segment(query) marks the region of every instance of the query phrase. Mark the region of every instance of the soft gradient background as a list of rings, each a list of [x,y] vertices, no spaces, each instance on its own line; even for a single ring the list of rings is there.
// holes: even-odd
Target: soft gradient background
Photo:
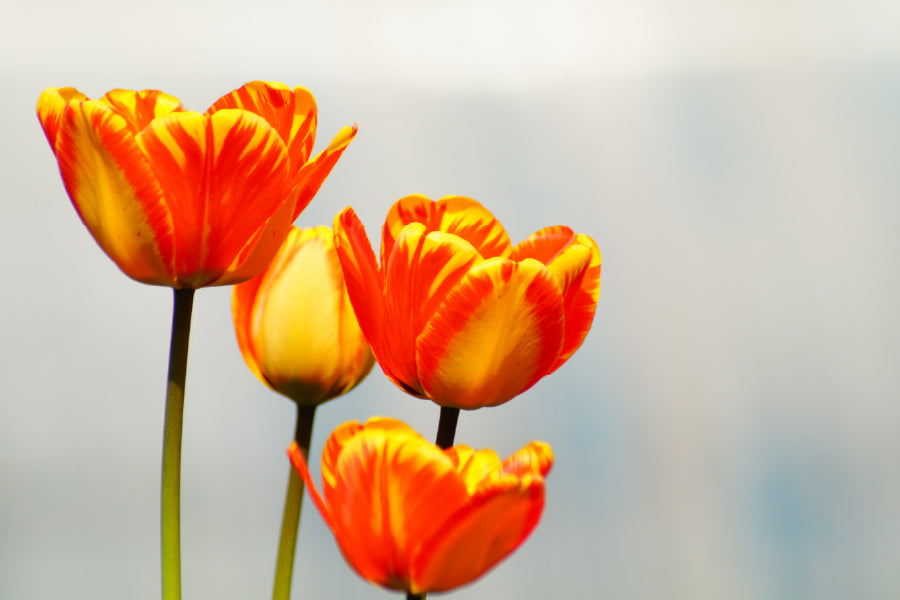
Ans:
[[[358,121],[360,133],[300,222],[327,225],[343,206],[353,204],[375,239],[390,203],[408,193],[472,195],[492,210],[517,241],[544,225],[568,224],[598,240],[604,259],[602,292],[593,330],[579,353],[558,372],[506,406],[462,414],[457,440],[509,453],[534,437],[553,443],[557,462],[542,523],[524,548],[481,581],[447,598],[776,599],[887,599],[900,597],[900,320],[897,308],[900,283],[900,2],[735,0],[368,2],[50,2],[6,2],[0,10],[3,216],[0,220],[0,598],[7,600],[159,598],[158,491],[171,291],[129,281],[98,249],[70,206],[33,108],[44,87],[72,85],[97,98],[112,87],[164,89],[198,111],[249,79],[272,79],[310,87],[320,103],[319,150],[342,125]],[[183,595],[189,599],[245,600],[269,597],[294,416],[293,405],[262,386],[240,360],[230,320],[230,289],[205,289],[197,296],[189,367],[183,461]],[[294,598],[388,598],[350,572],[311,503],[305,505]],[[319,410],[312,456],[337,423],[381,414],[401,417],[430,437],[438,420],[436,406],[403,395],[377,370],[354,393]]]

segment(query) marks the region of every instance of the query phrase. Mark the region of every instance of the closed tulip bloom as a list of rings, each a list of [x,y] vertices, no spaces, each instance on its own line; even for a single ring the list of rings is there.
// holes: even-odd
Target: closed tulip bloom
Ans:
[[[310,92],[274,83],[252,82],[218,100],[205,114],[188,111],[177,98],[156,90],[134,91],[116,89],[95,101],[73,88],[49,88],[39,96],[37,115],[59,164],[61,176],[74,207],[98,244],[125,274],[141,282],[179,289],[231,284],[251,278],[266,266],[286,235],[291,224],[321,184],[355,133],[355,127],[344,128],[326,150],[310,161],[317,111]]]
[[[315,488],[303,456],[293,444],[288,452],[291,462],[305,481],[315,503],[334,536],[346,560],[361,577],[377,585],[417,594],[450,590],[474,581],[515,550],[537,525],[545,503],[544,478],[552,467],[553,457],[549,444],[532,442],[502,462],[492,449],[474,450],[461,444],[443,451],[397,420],[373,417],[363,425],[352,421],[337,428],[325,443],[321,464],[323,488],[321,496]]]
[[[314,406],[350,391],[368,374],[374,363],[374,358],[360,329],[350,304],[330,229],[321,226],[307,229],[292,227],[285,241],[267,268],[258,277],[234,286],[232,303],[235,328],[240,350],[251,371],[263,382],[276,391],[292,399],[300,406]]]
[[[483,206],[468,197],[448,196],[436,202],[416,194],[397,201],[390,210],[383,228],[379,266],[365,230],[354,211],[348,207],[335,220],[335,239],[351,301],[363,331],[382,369],[397,385],[410,394],[432,400],[443,407],[470,409],[503,404],[561,366],[580,346],[591,327],[600,291],[601,254],[594,240],[562,226],[544,228],[513,247],[504,228]]]

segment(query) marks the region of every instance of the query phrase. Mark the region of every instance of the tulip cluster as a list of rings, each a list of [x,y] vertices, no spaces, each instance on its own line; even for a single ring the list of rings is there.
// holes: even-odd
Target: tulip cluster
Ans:
[[[178,496],[181,415],[193,289],[233,283],[232,312],[238,347],[251,372],[265,385],[297,404],[297,428],[288,452],[291,467],[272,598],[288,600],[304,484],[350,566],[372,584],[407,592],[410,599],[467,585],[494,567],[525,541],[540,520],[553,453],[545,442],[532,442],[502,461],[494,451],[453,444],[459,411],[500,405],[524,392],[565,363],[583,343],[593,321],[600,290],[601,256],[595,241],[564,226],[545,227],[514,246],[502,225],[486,208],[471,198],[450,195],[435,202],[419,194],[395,201],[384,222],[378,258],[357,214],[349,206],[334,218],[333,231],[325,226],[302,229],[292,226],[356,134],[356,126],[343,128],[324,151],[313,157],[317,109],[312,95],[304,88],[256,80],[222,97],[203,114],[187,110],[176,97],[157,91],[114,90],[94,101],[72,88],[50,88],[40,96],[37,112],[73,206],[97,243],[125,274],[140,282],[176,289],[163,463],[163,598],[180,599]],[[441,406],[437,443],[431,443],[400,421],[382,417],[340,425],[327,440],[321,458],[322,493],[313,484],[307,461],[316,407],[357,387],[377,361],[388,378],[406,393]]]

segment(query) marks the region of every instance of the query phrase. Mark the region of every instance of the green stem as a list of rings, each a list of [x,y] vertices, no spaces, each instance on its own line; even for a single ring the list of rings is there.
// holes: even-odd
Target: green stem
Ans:
[[[410,592],[408,592],[406,598],[406,600],[424,600],[426,596],[426,594],[414,594]]]
[[[182,429],[189,336],[194,293],[194,289],[175,289],[166,402],[162,465],[161,524],[162,572],[162,596],[164,600],[180,600],[181,594],[180,527],[180,474]]]
[[[460,411],[459,408],[442,407],[441,408],[438,427],[435,444],[444,449],[451,447],[453,444]]]
[[[288,485],[283,514],[273,590],[273,600],[289,600],[291,589],[295,551],[304,490],[304,483],[295,470],[290,466]],[[298,406],[297,417],[294,439],[297,443],[305,459],[308,459],[309,449],[316,407],[315,405],[310,407],[304,407]]]

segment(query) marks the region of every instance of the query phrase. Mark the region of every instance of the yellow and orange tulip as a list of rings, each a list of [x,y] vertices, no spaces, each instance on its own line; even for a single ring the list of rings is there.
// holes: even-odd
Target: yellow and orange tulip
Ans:
[[[234,286],[232,302],[235,329],[240,350],[251,371],[263,382],[276,391],[292,399],[300,406],[314,406],[350,391],[368,374],[374,363],[374,358],[362,334],[350,304],[330,229],[321,226],[307,229],[292,227],[285,241],[267,268],[255,278]]]
[[[361,577],[377,585],[418,594],[450,590],[474,581],[515,550],[528,536],[540,520],[545,498],[544,478],[554,463],[550,446],[541,442],[532,442],[502,462],[492,449],[474,450],[462,444],[442,451],[400,421],[375,417],[362,425],[356,422],[344,423],[333,432],[324,446],[321,465],[323,485],[322,496],[314,487],[305,459],[295,444],[288,449],[290,460],[306,483],[315,503],[332,532],[345,558]]]
[[[309,161],[314,139],[317,108],[311,94],[303,88],[291,89],[279,83],[251,82],[219,99],[205,114],[187,111],[177,98],[155,90],[135,91],[116,89],[93,101],[74,88],[49,88],[42,93],[37,104],[38,117],[59,164],[61,176],[75,209],[99,245],[124,273],[140,282],[182,288],[232,284],[253,277],[265,267],[282,242],[293,220],[312,198],[357,130],[346,126],[323,152]]]
[[[600,250],[591,238],[561,226],[544,228],[513,247],[504,228],[482,205],[467,197],[449,196],[434,202],[424,196],[414,195],[399,199],[390,210],[383,228],[379,266],[366,233],[355,212],[349,207],[334,219],[335,240],[350,298],[362,329],[383,371],[402,389],[415,396],[429,398],[441,406],[468,409],[502,404],[531,387],[541,378],[557,369],[579,348],[591,326],[599,296],[601,265]]]

